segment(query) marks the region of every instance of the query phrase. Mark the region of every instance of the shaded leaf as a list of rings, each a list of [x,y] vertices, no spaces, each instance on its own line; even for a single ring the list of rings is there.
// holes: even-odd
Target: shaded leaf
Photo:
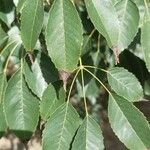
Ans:
[[[145,65],[144,61],[135,55],[135,54],[128,50],[126,50],[121,53],[119,59],[120,57],[120,64],[119,62],[118,67],[122,67],[128,70],[128,71],[133,73],[137,78],[140,82],[142,86],[143,86],[146,79],[149,78],[149,74]],[[140,53],[142,56],[142,52],[140,48]]]
[[[108,114],[109,120],[112,128],[115,133],[121,141],[125,144],[128,149],[137,150],[145,150],[149,148],[150,146],[150,127],[146,119],[142,113],[131,103],[129,102],[125,99],[121,97],[114,94],[113,95],[109,95]]]
[[[108,81],[112,89],[119,95],[123,97],[129,101],[133,102],[142,100],[143,94],[143,90],[139,82],[135,76],[131,73],[126,70],[126,69],[120,67],[116,67],[111,69],[107,72]]]
[[[104,148],[102,132],[101,133],[100,127],[95,121],[95,120],[88,116],[83,120],[83,122],[79,129],[78,130],[77,134],[73,143],[72,150],[93,150],[91,149],[96,150],[103,150]]]
[[[4,43],[7,41],[8,37],[8,34],[7,36],[6,32],[4,32],[0,24],[0,50],[2,48]]]
[[[21,36],[24,46],[27,51],[33,51],[34,48],[40,33],[42,28],[44,15],[43,1],[41,0],[32,0],[32,3],[31,0],[26,0],[26,1],[23,8],[21,18]]]
[[[63,94],[64,92],[63,88],[59,89],[55,89],[53,85],[51,84],[49,84],[47,88],[44,92],[42,98],[42,100],[40,104],[40,112],[41,116],[44,121],[48,121],[47,120],[57,108],[65,102],[65,94]],[[57,91],[61,92],[57,94]]]
[[[32,64],[30,59],[29,61],[29,57],[26,57],[25,61],[24,62],[24,72],[26,81],[31,90],[40,98],[42,98],[43,93],[47,87],[50,82],[54,82],[58,80],[58,73],[55,67],[48,57],[45,54],[38,52],[35,57],[34,63],[33,61]]]
[[[13,22],[15,18],[14,9],[14,5],[12,0],[0,0],[0,19],[9,27],[10,27],[12,22]]]
[[[69,104],[64,104],[58,108],[57,111],[55,111],[46,124],[45,127],[43,134],[43,149],[46,150],[51,150],[49,149],[58,150],[68,150],[70,146],[72,140],[79,125],[79,117],[77,113],[73,107]]]
[[[9,129],[14,131],[16,135],[23,139],[25,138],[29,138],[35,130],[38,122],[39,114],[39,104],[38,100],[31,92],[28,88],[23,75],[23,70],[22,65],[21,67],[12,77],[9,81],[6,90],[4,100],[4,110],[6,115],[6,119],[8,123]]]
[[[76,10],[73,4],[70,0],[55,0],[51,9],[49,13],[48,26],[47,24],[46,35],[46,41],[49,55],[56,66],[59,70],[70,71],[72,71],[76,68],[81,51],[82,45],[82,25],[80,19]]]

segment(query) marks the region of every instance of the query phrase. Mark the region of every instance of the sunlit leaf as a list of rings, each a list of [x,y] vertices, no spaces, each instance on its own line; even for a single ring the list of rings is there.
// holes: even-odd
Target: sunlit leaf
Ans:
[[[142,113],[135,107],[134,107],[132,103],[129,102],[125,99],[117,95],[113,94],[114,95],[109,95],[108,113],[109,121],[113,130],[120,140],[121,141],[125,144],[128,149],[135,150],[145,150],[149,148],[150,146],[150,127],[146,119]]]
[[[40,33],[42,28],[44,15],[43,1],[41,0],[32,0],[32,3],[31,0],[26,0],[26,1],[23,8],[21,18],[21,36],[24,46],[27,51],[33,51],[34,48]]]
[[[1,74],[0,75],[0,137],[4,134],[7,128],[7,126],[5,116],[3,110],[3,102],[4,94],[6,87],[7,84],[5,75],[3,73]]]
[[[96,150],[103,150],[104,148],[102,132],[101,133],[100,127],[95,121],[95,120],[88,116],[83,120],[83,122],[79,129],[78,130],[77,134],[73,143],[72,150],[93,150],[91,149]]]
[[[15,132],[15,134],[22,138],[29,138],[35,130],[38,122],[39,114],[39,104],[38,100],[31,92],[28,88],[23,75],[23,69],[21,65],[21,68],[15,73],[13,77],[9,80],[8,85],[6,89],[4,100],[4,110],[6,115],[6,119],[8,123],[9,129]]]
[[[43,134],[43,149],[46,150],[51,150],[49,149],[58,150],[69,150],[71,142],[72,141],[76,131],[79,125],[79,117],[77,113],[73,107],[69,104],[64,104],[58,108],[53,114],[47,122],[45,126],[45,128]]]
[[[126,0],[118,1],[118,4],[117,1],[113,3],[111,0],[103,0],[99,1],[95,0],[88,1],[90,0],[85,0],[86,5],[90,18],[92,21],[97,30],[105,37],[108,43],[109,47],[113,49],[114,50],[116,54],[128,47],[128,46],[132,41],[138,30],[139,20],[139,14],[137,6],[131,1],[130,0]]]
[[[149,27],[150,21],[150,13],[149,9],[147,9],[145,14],[143,22],[141,28],[141,40],[142,48],[144,56],[145,62],[146,62],[146,66],[150,73],[150,44],[149,40],[150,36],[150,25]]]
[[[131,73],[129,72],[125,69],[120,67],[121,68],[117,67],[114,67],[116,68],[113,68],[109,70],[108,71],[107,75],[108,79],[108,81],[112,89],[119,95],[123,97],[129,101],[134,102],[134,101],[138,101],[142,100],[143,94],[143,90],[139,82],[135,76]]]
[[[75,8],[73,4],[70,0],[55,0],[55,1],[49,13],[48,26],[47,24],[46,35],[46,41],[49,55],[56,66],[59,70],[69,71],[73,71],[76,67],[78,62],[81,51],[82,45],[82,27],[80,19]]]

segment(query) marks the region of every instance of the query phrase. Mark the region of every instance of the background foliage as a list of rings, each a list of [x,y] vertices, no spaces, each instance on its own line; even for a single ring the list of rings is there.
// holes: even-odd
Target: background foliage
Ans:
[[[150,95],[150,41],[150,23],[149,0],[98,0],[53,0],[21,0],[0,0],[0,135],[1,137],[7,133],[13,133],[23,141],[28,141],[36,130],[41,130],[42,146],[44,150],[81,150],[93,150],[109,149],[109,144],[106,137],[106,123],[110,125],[114,133],[122,144],[122,149],[143,150],[150,148],[150,126],[147,119],[142,112],[138,109],[143,103],[148,104]]]

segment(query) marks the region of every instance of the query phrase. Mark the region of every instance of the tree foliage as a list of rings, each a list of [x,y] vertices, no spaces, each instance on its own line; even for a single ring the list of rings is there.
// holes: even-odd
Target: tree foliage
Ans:
[[[135,150],[145,150],[150,148],[150,127],[149,123],[144,115],[134,104],[134,102],[140,102],[150,95],[150,17],[149,0],[64,0],[0,0],[0,135],[1,137],[6,133],[12,132],[22,140],[29,140],[36,130],[41,130],[42,134],[42,146],[44,150],[102,150],[105,148],[102,124],[103,118],[98,119],[98,114],[94,115],[94,110],[98,104],[103,105],[99,100],[106,91],[109,96],[107,113],[109,122],[113,131],[118,138],[128,149]],[[80,107],[76,104],[83,104],[82,113]]]

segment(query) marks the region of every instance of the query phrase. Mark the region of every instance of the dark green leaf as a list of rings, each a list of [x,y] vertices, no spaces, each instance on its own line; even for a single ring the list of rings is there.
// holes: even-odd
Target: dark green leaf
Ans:
[[[12,0],[0,0],[0,19],[5,23],[6,23],[7,26],[10,27],[12,22],[13,22],[15,18],[14,11],[14,5]]]
[[[0,24],[0,50],[2,48],[4,43],[5,43],[8,38],[8,36],[3,30]]]

